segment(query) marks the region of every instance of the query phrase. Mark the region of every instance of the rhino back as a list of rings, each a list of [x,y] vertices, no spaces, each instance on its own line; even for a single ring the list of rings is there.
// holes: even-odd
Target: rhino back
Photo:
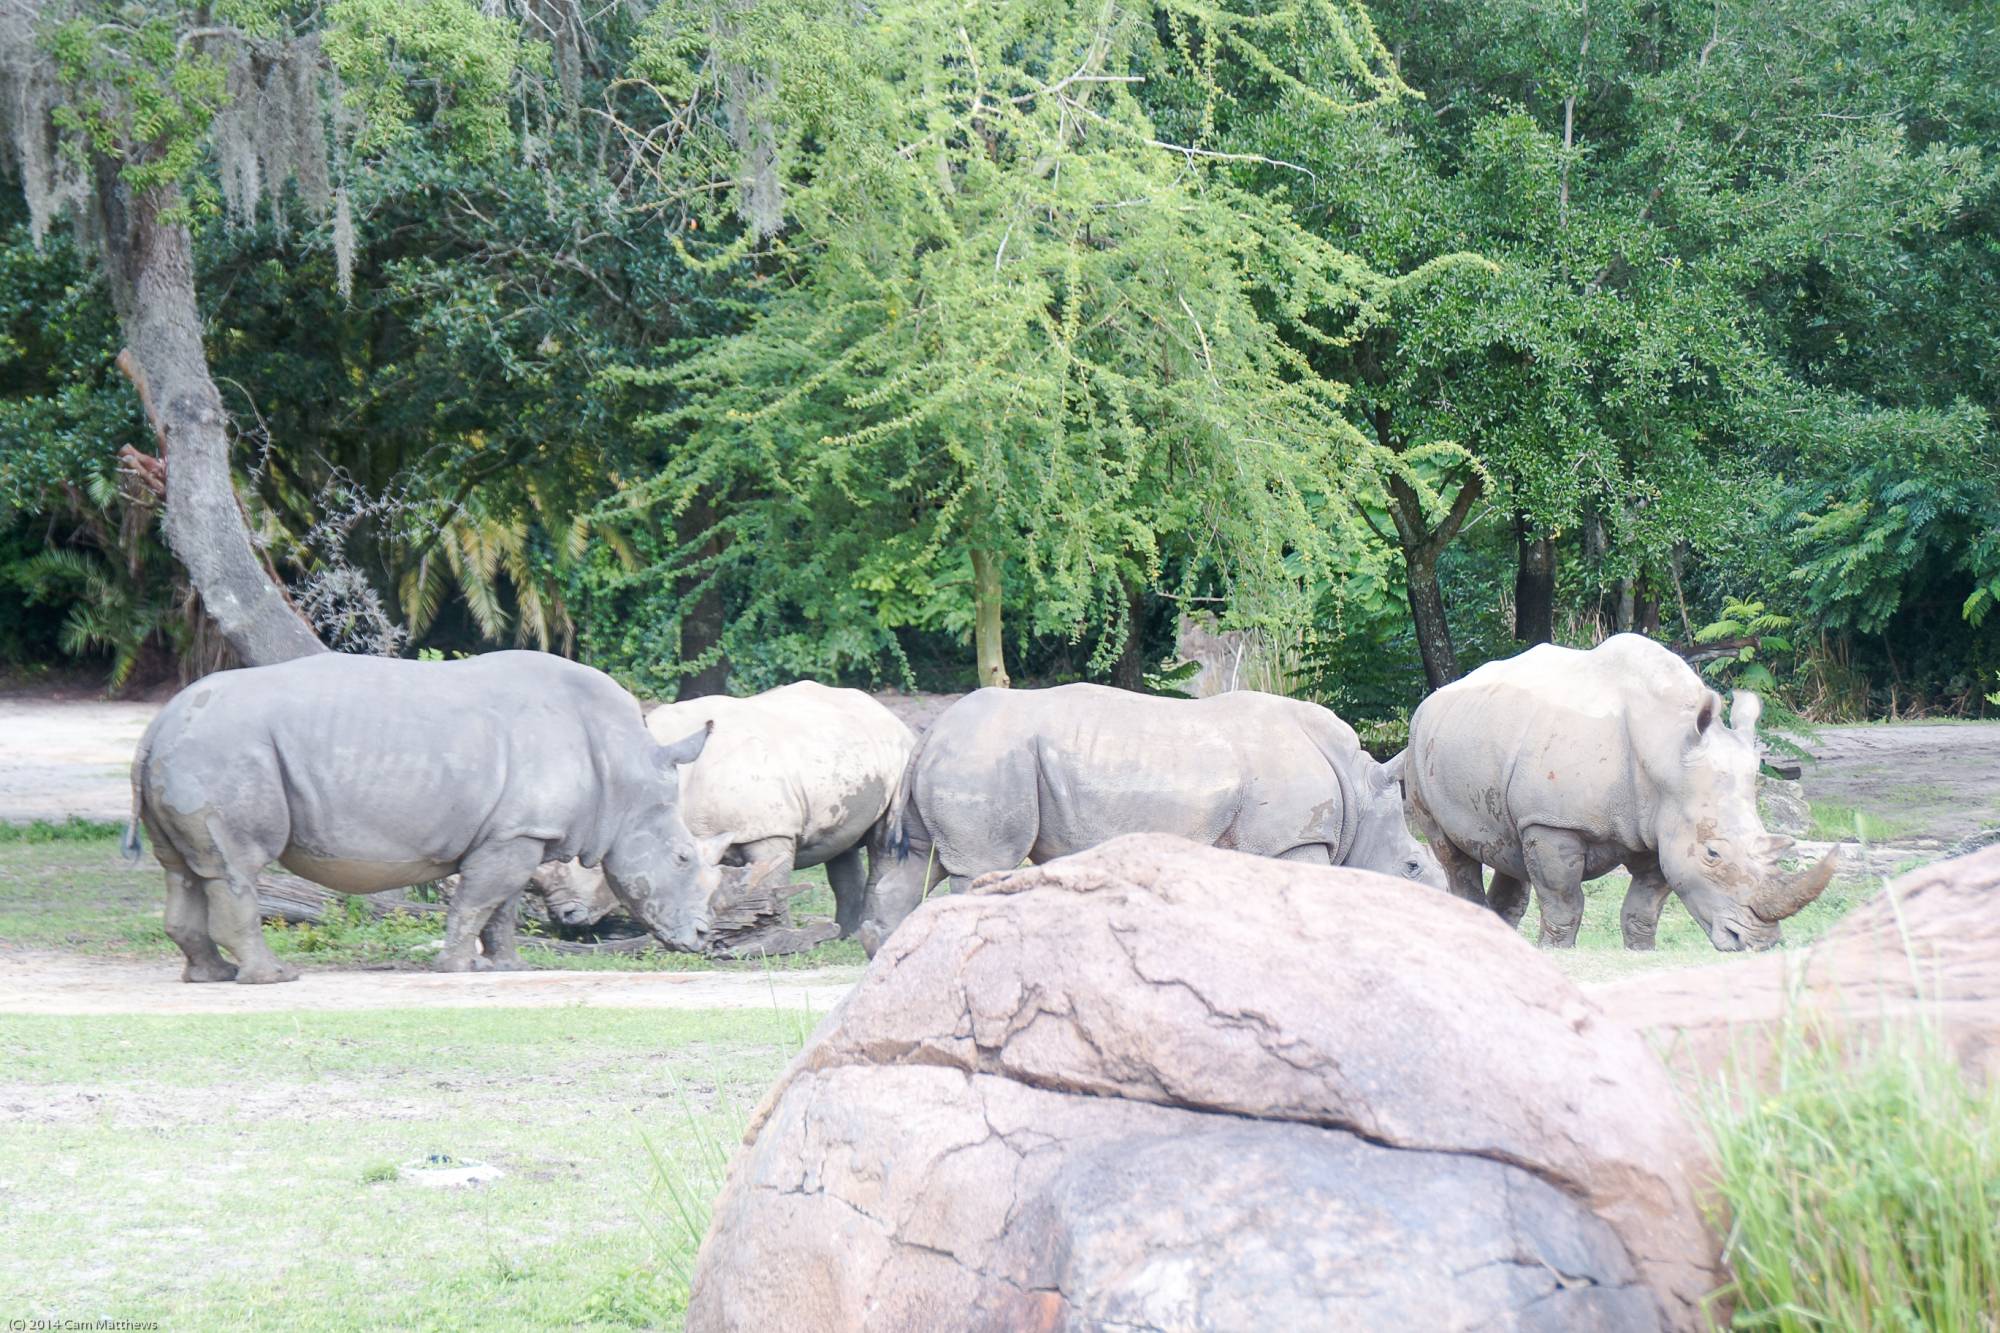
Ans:
[[[1081,683],[1042,690],[980,690],[951,707],[926,734],[912,775],[922,818],[944,842],[952,821],[1031,818],[1036,829],[1031,858],[1039,861],[1087,848],[1125,832],[1167,832],[1205,843],[1271,855],[1310,841],[1338,841],[1342,808],[1340,790],[1320,749],[1302,729],[1294,701],[1243,691],[1199,701],[1150,696]],[[995,773],[1032,774],[995,786]]]
[[[634,746],[644,738],[635,702],[600,672],[538,653],[502,653],[458,662],[432,663],[330,654],[210,676],[175,696],[149,749],[146,778],[148,802],[169,818],[269,818],[280,804],[287,850],[303,861],[357,865],[452,864],[483,839],[517,836],[544,837],[563,854],[601,855],[609,805],[604,786],[643,775]]]
[[[1598,842],[1635,849],[1650,846],[1664,770],[1679,762],[1678,741],[1688,730],[1703,690],[1690,669],[1657,644],[1625,634],[1587,652],[1547,645],[1480,668],[1427,698],[1412,719],[1411,760],[1404,776],[1447,835],[1463,847],[1512,844],[1520,829],[1533,824],[1575,830]]]
[[[682,771],[683,815],[697,837],[731,832],[741,842],[780,837],[797,840],[799,866],[810,866],[857,845],[887,811],[916,740],[908,728],[866,693],[801,681],[748,697],[710,696],[657,707],[647,718],[648,730],[663,743],[684,736],[712,721],[715,727],[701,757]]]

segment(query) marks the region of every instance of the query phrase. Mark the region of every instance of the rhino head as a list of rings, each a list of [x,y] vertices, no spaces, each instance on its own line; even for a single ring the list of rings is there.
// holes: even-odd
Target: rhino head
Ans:
[[[713,724],[669,744],[651,746],[652,769],[622,821],[602,863],[611,890],[638,922],[671,948],[698,952],[710,926],[710,904],[722,881],[721,857],[730,835],[699,839],[688,830],[681,813],[679,768],[696,761],[705,746]]]
[[[576,860],[544,862],[531,876],[529,889],[543,899],[548,916],[564,926],[581,927],[597,923],[618,906],[618,900],[609,887],[603,870],[584,867]]]
[[[1735,691],[1729,726],[1720,724],[1720,697],[1708,691],[1684,746],[1676,789],[1662,792],[1657,843],[1662,873],[1718,950],[1771,947],[1781,940],[1780,921],[1800,911],[1825,889],[1838,863],[1834,851],[1806,869],[1786,873],[1778,864],[1794,840],[1765,831],[1755,804],[1759,763],[1755,729],[1762,710],[1761,699],[1747,691]]]
[[[1447,879],[1435,855],[1411,834],[1404,813],[1402,771],[1407,750],[1379,764],[1363,755],[1355,805],[1356,823],[1351,843],[1340,864],[1425,884],[1441,890],[1447,888]]]

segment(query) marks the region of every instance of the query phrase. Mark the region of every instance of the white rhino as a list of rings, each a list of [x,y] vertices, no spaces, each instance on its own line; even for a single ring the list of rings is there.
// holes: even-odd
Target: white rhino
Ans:
[[[1325,707],[1279,696],[1240,690],[1197,700],[1152,696],[1091,684],[1071,684],[1043,690],[982,688],[950,707],[926,733],[907,769],[897,813],[896,858],[875,886],[861,936],[871,953],[939,881],[948,878],[955,892],[981,874],[1054,859],[1129,833],[1170,833],[1209,845],[1313,864],[1359,867],[1443,888],[1445,880],[1435,858],[1412,837],[1404,821],[1397,778],[1400,758],[1379,764],[1362,750],[1353,729]]]
[[[132,770],[134,812],[125,850],[136,858],[142,823],[167,876],[166,930],[187,957],[187,981],[278,982],[298,975],[272,954],[261,933],[255,877],[272,860],[325,888],[368,894],[459,874],[462,882],[449,903],[441,970],[520,966],[512,934],[519,895],[540,862],[573,857],[605,868],[613,891],[641,923],[668,938],[675,927],[663,889],[721,877],[711,864],[704,873],[695,840],[681,819],[677,770],[701,754],[708,735],[699,724],[663,748],[644,727],[637,701],[603,673],[554,656],[503,651],[461,661],[427,662],[332,654],[210,675],[182,690],[163,708],[140,742]]]
[[[1404,778],[1409,820],[1439,854],[1455,895],[1491,906],[1513,925],[1525,912],[1529,882],[1538,890],[1544,945],[1573,946],[1584,906],[1582,883],[1623,864],[1632,876],[1620,919],[1627,948],[1650,949],[1666,895],[1677,893],[1718,950],[1762,947],[1778,942],[1781,922],[1822,892],[1836,867],[1834,853],[1802,872],[1782,873],[1777,862],[1793,840],[1765,832],[1756,808],[1758,697],[1736,691],[1731,726],[1722,723],[1722,701],[1678,655],[1643,636],[1622,633],[1586,652],[1546,644],[1483,667],[1430,695],[1413,715]],[[1482,863],[1495,871],[1490,891],[1481,891]]]
[[[711,900],[721,880],[715,867],[761,864],[784,881],[795,868],[824,864],[836,903],[836,920],[846,935],[857,930],[872,877],[878,872],[887,815],[915,740],[909,728],[864,692],[802,681],[747,697],[709,696],[658,707],[646,719],[655,737],[714,728],[701,757],[680,771],[680,813],[697,839],[698,862],[677,883],[675,947],[698,950],[710,928]],[[601,894],[592,902],[587,875],[557,885],[548,874],[550,915],[568,924],[581,924],[608,907]]]

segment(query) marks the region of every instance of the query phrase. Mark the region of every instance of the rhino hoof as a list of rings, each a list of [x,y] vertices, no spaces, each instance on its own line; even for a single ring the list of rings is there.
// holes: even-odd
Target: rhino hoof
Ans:
[[[238,978],[238,969],[233,963],[223,962],[197,964],[189,963],[184,967],[182,980],[186,983],[230,982]]]
[[[461,973],[479,970],[485,965],[485,959],[474,957],[460,957],[441,955],[434,966],[436,971],[448,973]]]
[[[238,969],[235,979],[238,984],[272,984],[298,981],[300,972],[290,964],[276,963],[265,967],[247,967]]]
[[[504,956],[496,958],[481,957],[475,963],[475,969],[481,971],[510,972],[530,970],[530,964],[517,956]]]

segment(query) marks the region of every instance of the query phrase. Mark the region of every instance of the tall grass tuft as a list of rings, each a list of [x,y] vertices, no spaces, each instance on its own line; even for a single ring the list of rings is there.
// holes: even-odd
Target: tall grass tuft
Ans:
[[[1793,1331],[1993,1333],[2000,1330],[2000,1087],[1977,1090],[1933,1036],[1884,1041],[1869,1055],[1848,1059],[1793,1032],[1781,1038],[1776,1089],[1761,1097],[1718,1085],[1706,1109],[1716,1145],[1721,1193],[1733,1215],[1725,1249],[1736,1281],[1724,1293],[1736,1306],[1736,1327]]]

